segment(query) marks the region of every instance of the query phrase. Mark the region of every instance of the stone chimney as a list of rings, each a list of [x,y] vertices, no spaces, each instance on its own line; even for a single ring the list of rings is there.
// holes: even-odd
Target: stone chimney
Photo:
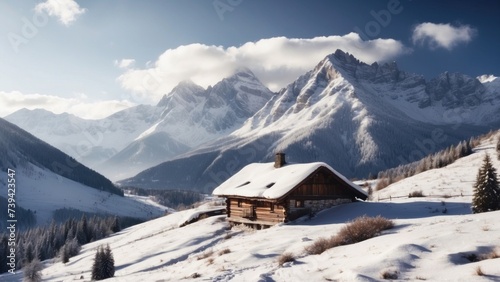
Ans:
[[[285,158],[285,154],[283,153],[276,153],[275,160],[274,168],[279,168],[285,165],[286,163]]]

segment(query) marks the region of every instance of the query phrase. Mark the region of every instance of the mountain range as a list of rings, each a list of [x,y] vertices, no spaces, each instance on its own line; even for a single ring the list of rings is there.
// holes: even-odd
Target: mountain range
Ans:
[[[163,97],[156,106],[148,105],[140,105],[121,111],[101,120],[85,120],[69,114],[56,115],[41,109],[31,111],[24,109],[9,115],[6,119],[53,145],[85,164],[96,169],[112,179],[117,180],[131,175],[197,147],[201,144],[226,135],[238,128],[270,99],[273,93],[263,85],[250,70],[243,68],[206,90],[190,81],[183,81],[168,94]]]
[[[29,131],[115,180],[124,178],[145,169],[134,177],[123,180],[119,184],[151,188],[194,189],[210,193],[213,188],[248,163],[270,161],[277,151],[285,152],[289,162],[324,161],[348,177],[365,177],[386,168],[416,160],[430,153],[489,130],[500,126],[500,81],[494,76],[471,77],[463,74],[446,72],[432,79],[400,70],[395,62],[366,64],[345,52],[338,50],[326,57],[312,69],[276,93],[272,93],[247,69],[240,69],[233,75],[206,89],[188,81],[180,83],[155,106],[141,105],[119,112],[99,121],[86,121],[67,114],[56,115],[40,110],[32,111],[22,110],[5,118]]]
[[[277,151],[285,152],[290,162],[324,161],[348,177],[365,177],[370,173],[375,174],[382,169],[417,160],[434,151],[493,128],[497,128],[500,122],[500,88],[494,86],[495,78],[481,80],[457,73],[446,73],[428,81],[423,76],[404,72],[393,63],[367,65],[347,53],[338,50],[323,60],[313,69],[275,94],[262,109],[244,123],[242,127],[225,137],[182,156],[145,171],[119,183],[144,187],[196,188],[208,192],[242,167],[251,162],[271,161]]]

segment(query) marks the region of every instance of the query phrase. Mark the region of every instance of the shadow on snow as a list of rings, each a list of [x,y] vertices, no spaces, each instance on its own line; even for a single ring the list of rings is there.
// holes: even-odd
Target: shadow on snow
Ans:
[[[312,218],[304,217],[294,222],[289,223],[289,225],[320,225],[346,223],[353,220],[358,217],[366,215],[371,217],[380,216],[390,219],[412,219],[432,217],[471,214],[470,203],[462,202],[437,202],[417,201],[415,202],[359,202],[341,205],[321,211]]]

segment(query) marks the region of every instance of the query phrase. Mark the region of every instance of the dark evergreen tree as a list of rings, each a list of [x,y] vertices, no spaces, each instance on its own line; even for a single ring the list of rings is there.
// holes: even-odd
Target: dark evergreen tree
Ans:
[[[103,271],[102,267],[104,258],[103,259],[104,252],[102,246],[99,246],[96,252],[93,263],[91,273],[91,279],[94,280],[100,280],[105,279],[103,275]]]
[[[113,277],[115,272],[114,261],[113,255],[108,244],[105,249],[102,245],[99,247],[96,252],[93,265],[92,264],[91,278],[94,280],[101,280]]]
[[[104,254],[103,269],[103,273],[106,278],[114,277],[115,270],[114,259],[112,252],[110,248],[109,243],[104,250]]]
[[[24,279],[23,277],[23,282],[38,282],[42,281],[42,279],[40,271],[42,270],[43,266],[41,262],[40,262],[37,258],[32,261],[24,266],[23,269]]]
[[[62,263],[66,263],[69,262],[70,257],[69,253],[69,249],[67,245],[66,244],[61,248],[60,253],[60,255]]]
[[[110,227],[111,231],[115,233],[121,231],[120,222],[119,223],[119,218],[115,216],[112,223]]]
[[[23,239],[18,237],[17,239],[16,237],[16,247],[17,245],[16,253],[16,257],[20,259],[18,259],[16,260],[17,264],[15,268],[20,269],[24,266],[23,262],[25,261],[24,259],[25,247],[25,243]]]
[[[77,239],[79,244],[82,245],[88,243],[90,238],[87,238],[87,227],[86,220],[84,224],[81,220],[77,225],[76,234],[77,235],[75,235]]]
[[[59,255],[63,263],[67,263],[71,257],[78,255],[81,249],[81,247],[78,241],[75,237],[71,238],[68,238],[65,244],[61,247]]]
[[[68,240],[65,245],[66,247],[70,258],[79,254],[81,247],[78,243],[77,239],[75,238]]]
[[[477,175],[476,182],[474,185],[474,192],[472,202],[472,209],[473,213],[478,213],[496,210],[500,209],[500,190],[496,172],[496,169],[492,165],[489,155],[485,155],[482,165]]]

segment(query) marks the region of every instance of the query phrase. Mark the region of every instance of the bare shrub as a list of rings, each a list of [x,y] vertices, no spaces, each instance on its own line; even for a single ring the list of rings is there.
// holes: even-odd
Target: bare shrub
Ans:
[[[500,250],[499,248],[495,248],[488,253],[483,254],[469,253],[462,256],[464,258],[471,262],[478,262],[483,260],[494,259],[500,258]]]
[[[342,228],[336,236],[337,237],[336,241],[343,245],[351,244],[363,241],[371,238],[376,236],[384,230],[391,229],[394,225],[393,221],[387,219],[380,216],[374,217],[364,216],[357,218]]]
[[[413,191],[409,193],[409,198],[416,197],[425,197],[425,196],[421,190],[417,191]]]
[[[281,266],[285,263],[295,261],[295,256],[290,252],[284,252],[278,259],[278,265]]]
[[[476,275],[480,276],[484,276],[485,275],[480,266],[477,266],[475,270]]]
[[[493,250],[490,253],[483,255],[484,259],[495,259],[500,258],[500,248],[497,248]]]
[[[226,248],[224,249],[220,251],[219,251],[218,255],[219,253],[219,256],[221,256],[225,254],[227,254],[231,252],[229,248]]]
[[[331,239],[326,238],[322,237],[323,238],[319,238],[316,240],[311,244],[305,247],[305,250],[307,254],[311,255],[315,255],[320,254],[329,249],[336,246],[332,245]]]
[[[390,182],[388,178],[382,178],[384,179],[380,179],[377,183],[374,190],[379,191],[385,188],[390,185]]]
[[[363,216],[357,218],[343,227],[338,234],[329,238],[320,238],[313,242],[312,244],[305,247],[305,252],[310,255],[320,254],[329,249],[337,246],[357,243],[369,239],[378,235],[384,230],[391,229],[394,225],[393,221],[380,216],[374,217]]]
[[[201,254],[197,257],[197,260],[201,260],[212,256],[213,255],[213,251],[211,250],[209,250]]]
[[[399,275],[398,271],[389,269],[385,270],[381,273],[381,278],[389,280],[398,279],[398,275]]]

